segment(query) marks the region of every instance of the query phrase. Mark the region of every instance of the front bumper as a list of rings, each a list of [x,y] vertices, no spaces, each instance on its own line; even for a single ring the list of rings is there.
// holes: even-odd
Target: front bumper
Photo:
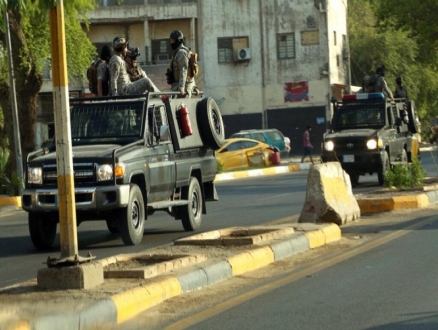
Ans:
[[[102,211],[125,207],[128,205],[130,187],[128,183],[127,185],[81,188],[75,188],[75,206],[77,211]],[[22,208],[26,211],[57,211],[59,207],[58,189],[25,189],[22,195]]]
[[[351,173],[360,173],[358,174],[373,173],[382,171],[383,165],[383,155],[384,151],[383,150],[379,151],[370,151],[359,153],[350,152],[346,153],[323,152],[321,155],[321,159],[323,163],[332,161],[336,161],[340,162],[342,167],[346,172]]]

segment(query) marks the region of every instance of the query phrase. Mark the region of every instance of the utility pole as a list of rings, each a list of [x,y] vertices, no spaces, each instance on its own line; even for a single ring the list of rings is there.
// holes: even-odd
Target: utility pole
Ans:
[[[51,46],[53,85],[56,151],[58,180],[58,198],[60,233],[61,257],[59,260],[53,259],[49,259],[48,264],[71,263],[75,264],[92,259],[91,257],[87,258],[79,258],[78,253],[76,212],[75,203],[74,174],[72,158],[71,130],[70,123],[69,100],[67,66],[65,36],[65,27],[63,7],[63,0],[57,0],[57,6],[50,8],[50,24]]]

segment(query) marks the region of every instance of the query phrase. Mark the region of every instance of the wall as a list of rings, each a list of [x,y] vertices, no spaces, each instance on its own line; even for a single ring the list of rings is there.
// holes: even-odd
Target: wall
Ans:
[[[161,90],[169,89],[164,76],[167,65],[151,65],[150,40],[167,39],[172,29],[180,29],[185,36],[187,44],[199,53],[201,73],[196,80],[198,85],[205,94],[214,98],[219,105],[225,121],[227,136],[241,129],[251,128],[276,127],[297,144],[307,123],[313,124],[314,144],[321,140],[327,121],[331,118],[330,99],[334,89],[339,95],[348,83],[348,58],[344,57],[348,39],[343,40],[342,35],[346,35],[346,0],[235,0],[203,0],[196,2],[177,2],[170,4],[152,4],[132,6],[127,5],[103,7],[89,14],[90,22],[89,38],[95,43],[111,43],[115,36],[125,36],[129,41],[131,46],[138,47],[143,55],[138,60],[144,63],[143,68]],[[218,38],[248,37],[248,44],[238,46],[251,48],[251,59],[245,62],[218,63]],[[295,58],[278,60],[277,35],[293,33],[295,40]],[[301,86],[308,91],[308,100],[291,102],[285,99],[286,89]]]

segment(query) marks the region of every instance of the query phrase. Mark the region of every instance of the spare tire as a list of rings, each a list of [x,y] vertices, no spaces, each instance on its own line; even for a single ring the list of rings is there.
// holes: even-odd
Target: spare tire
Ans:
[[[214,150],[219,149],[224,143],[225,139],[225,135],[224,126],[220,110],[217,104],[213,98],[209,97],[205,98],[198,102],[196,109],[197,121],[199,130],[203,143],[207,145]]]
[[[408,101],[407,104],[407,109],[409,121],[408,126],[409,131],[413,133],[419,133],[420,131],[420,123],[417,111],[415,105],[413,101]]]

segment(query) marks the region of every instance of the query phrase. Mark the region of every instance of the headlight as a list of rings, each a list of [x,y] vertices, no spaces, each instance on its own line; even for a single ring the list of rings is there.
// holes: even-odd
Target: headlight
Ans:
[[[113,177],[113,169],[111,165],[107,164],[102,164],[104,165],[100,165],[97,169],[97,180],[100,181],[104,181],[111,180]]]
[[[40,167],[28,167],[28,178],[27,182],[31,184],[42,184],[42,168]]]
[[[380,148],[384,145],[383,144],[381,139],[375,140],[377,139],[369,139],[366,144],[368,149],[372,150],[378,148],[376,147]]]
[[[324,149],[328,151],[333,151],[334,147],[334,145],[333,141],[325,141],[324,145]]]

